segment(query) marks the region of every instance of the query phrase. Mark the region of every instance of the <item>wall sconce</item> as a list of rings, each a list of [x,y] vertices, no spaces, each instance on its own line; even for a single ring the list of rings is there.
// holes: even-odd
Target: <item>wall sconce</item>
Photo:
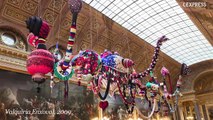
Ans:
[[[194,120],[194,117],[191,115],[190,115],[185,118],[188,120]]]
[[[111,120],[109,118],[105,116],[106,117],[104,117],[100,120]],[[97,117],[93,118],[90,120],[99,120],[99,118]]]
[[[172,120],[168,117],[161,117],[160,120]]]
[[[101,119],[104,120],[111,120],[107,117],[105,116]]]
[[[94,117],[96,118],[92,118],[92,120],[99,120],[98,117]]]

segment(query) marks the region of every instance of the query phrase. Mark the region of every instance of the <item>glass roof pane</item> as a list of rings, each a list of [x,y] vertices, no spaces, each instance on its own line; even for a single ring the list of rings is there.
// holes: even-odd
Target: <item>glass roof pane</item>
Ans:
[[[213,48],[211,45],[199,30],[189,18],[186,14],[181,8],[175,0],[121,0],[123,1],[117,0],[82,0],[104,14],[116,22],[132,32],[140,37],[141,39],[146,41],[155,46],[157,39],[163,35],[166,35],[170,40],[165,43],[162,47],[162,51],[173,58],[175,60],[181,63],[184,62],[189,65],[209,59],[213,59]]]
[[[97,2],[96,2],[95,6],[93,7],[97,9],[101,6],[103,5],[101,4]]]
[[[89,4],[92,0],[84,0],[85,3]]]

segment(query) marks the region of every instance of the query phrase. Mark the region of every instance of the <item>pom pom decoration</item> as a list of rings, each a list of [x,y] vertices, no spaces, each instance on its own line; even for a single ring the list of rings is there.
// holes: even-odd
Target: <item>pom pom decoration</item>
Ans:
[[[181,67],[181,71],[180,75],[188,75],[190,72],[190,70],[188,66],[184,63],[183,63]]]
[[[51,53],[45,50],[41,49],[36,49],[38,50],[35,50],[28,56],[27,61],[27,69],[28,73],[32,75],[32,80],[35,82],[39,84],[43,83],[45,80],[45,74],[46,74],[52,71],[53,69],[54,64],[55,60]]]
[[[77,69],[75,70],[79,69],[77,70],[82,70],[81,73],[81,74],[86,75],[86,74],[90,74],[94,75],[97,70],[100,69],[101,62],[101,58],[100,57],[97,53],[91,50],[84,50],[86,51],[82,51],[77,55],[73,58],[71,62],[72,62],[72,66],[73,66]]]
[[[162,75],[164,80],[164,84],[166,85],[166,80],[165,82],[166,78],[167,76],[168,78],[170,89],[169,93],[171,94],[172,92],[172,83],[170,78],[170,74],[168,69],[164,67],[162,67],[161,72]]]
[[[48,23],[46,21],[42,21],[42,23],[39,33],[39,38],[41,38],[46,39],[49,33],[50,29]]]
[[[124,59],[123,58],[122,63],[125,68],[129,68],[133,66],[134,64],[134,62],[132,60],[128,59]]]
[[[169,74],[168,68],[167,70],[165,67],[162,67],[161,72],[162,75],[165,76]]]
[[[68,4],[71,12],[74,14],[75,13],[79,13],[82,7],[82,1],[80,0],[68,0]]]
[[[49,51],[41,49],[36,49],[38,50],[34,50],[28,57],[27,62],[27,71],[32,75],[37,74],[35,73],[43,74],[43,75],[48,73],[52,71],[53,70],[53,66],[55,61],[53,56]]]

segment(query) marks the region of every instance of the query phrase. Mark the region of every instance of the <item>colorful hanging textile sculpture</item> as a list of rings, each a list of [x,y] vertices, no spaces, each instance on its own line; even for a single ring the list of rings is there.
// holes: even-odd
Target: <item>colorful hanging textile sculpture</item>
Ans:
[[[31,52],[28,56],[27,61],[27,69],[28,73],[32,75],[32,80],[37,83],[40,84],[44,82],[45,80],[45,75],[53,70],[53,68],[55,60],[53,56],[50,52],[46,50],[46,46],[45,44],[46,40],[45,40],[48,35],[49,31],[49,26],[46,21],[41,20],[41,18],[33,16],[34,17],[31,17],[26,21],[27,27],[28,28],[30,33],[29,34],[27,38],[29,44],[36,48],[36,49]],[[37,89],[39,93],[40,88],[38,87]]]
[[[171,85],[170,75],[169,71],[164,67],[161,69],[161,73],[163,77],[163,81],[162,85],[163,95],[164,95],[163,97],[165,101],[166,104],[168,105],[170,112],[175,112],[177,108],[178,102],[178,97],[181,96],[182,96],[182,95],[179,90],[180,90],[180,88],[182,84],[182,77],[189,74],[190,71],[188,67],[184,62],[181,67],[180,76],[179,74],[179,79],[177,80],[176,87],[175,91],[172,93],[171,89],[170,89],[169,93],[167,89],[168,88],[166,82],[166,76],[168,76],[170,87],[171,87],[172,83]],[[172,109],[171,103],[170,105],[169,100],[173,99],[174,98],[174,106]]]
[[[93,50],[88,50],[80,51],[77,55],[73,56],[72,54],[74,45],[77,27],[76,25],[78,14],[82,7],[82,0],[69,0],[68,2],[72,15],[72,21],[70,31],[65,57],[59,61],[55,60],[53,56],[56,56],[58,47],[57,47],[55,54],[53,55],[46,50],[45,42],[45,38],[47,37],[49,30],[48,24],[37,17],[32,17],[27,20],[27,27],[31,33],[28,36],[28,43],[36,48],[28,57],[27,64],[27,68],[28,72],[32,75],[32,79],[39,84],[45,81],[44,75],[53,70],[55,76],[65,83],[65,92],[64,97],[67,98],[69,89],[68,84],[68,80],[72,77],[74,72],[77,77],[79,86],[82,80],[86,81],[88,85],[87,86],[89,90],[92,90],[95,95],[98,95],[101,100],[99,105],[104,111],[109,103],[105,101],[108,95],[113,96],[116,91],[121,97],[127,109],[128,113],[132,113],[136,104],[135,101],[136,96],[146,99],[149,103],[150,112],[148,116],[143,115],[137,108],[139,113],[143,119],[149,119],[155,113],[159,112],[163,107],[164,115],[168,115],[169,111],[174,112],[177,106],[178,98],[181,94],[179,90],[182,83],[182,76],[188,74],[189,70],[186,64],[182,65],[181,73],[176,86],[176,90],[173,92],[171,80],[169,71],[164,67],[162,68],[161,73],[163,77],[163,83],[160,83],[154,76],[153,71],[156,65],[162,43],[169,39],[164,36],[158,39],[157,43],[152,60],[149,66],[145,71],[137,73],[134,68],[134,62],[130,59],[123,57],[117,53],[106,50],[100,55]],[[151,78],[144,86],[140,80],[148,76],[149,74]],[[172,107],[170,102],[174,98],[174,107]],[[170,88],[168,93],[167,87],[168,88],[167,84],[169,83]],[[101,91],[104,91],[102,95]],[[166,80],[168,77],[168,82]]]
[[[88,81],[88,89],[93,90],[94,94],[98,94],[98,95],[101,100],[100,105],[107,102],[103,100],[105,100],[111,90],[111,95],[112,97],[115,91],[119,91],[121,97],[127,108],[129,113],[131,113],[132,112],[135,105],[136,85],[134,82],[137,81],[138,78],[142,78],[147,76],[155,66],[159,53],[160,46],[161,46],[163,41],[164,42],[168,39],[164,36],[158,40],[154,55],[151,63],[149,68],[143,72],[141,73],[136,73],[133,67],[134,66],[134,62],[130,59],[124,58],[117,53],[113,53],[109,51],[105,50],[100,56],[96,53],[93,51],[89,50],[81,51],[79,54],[74,57],[72,61],[72,65],[75,70],[79,80],[83,79]],[[127,94],[131,95],[130,100],[130,101],[126,99],[126,94]],[[105,90],[104,95],[101,94],[100,91],[103,87]],[[145,88],[138,85],[136,86],[139,86],[141,90],[145,90],[143,89]],[[126,93],[126,89],[129,89],[130,93]],[[130,104],[133,107],[129,107]],[[105,108],[106,106],[102,107]],[[100,59],[101,56],[101,61]],[[131,87],[126,87],[129,86]]]
[[[142,114],[140,110],[136,108],[138,112],[143,119],[150,119],[154,113],[156,113],[160,111],[160,108],[162,108],[162,112],[164,116],[168,116],[170,112],[172,113],[176,111],[178,106],[178,98],[183,95],[179,91],[182,84],[182,76],[187,75],[188,75],[189,71],[190,71],[187,65],[183,63],[182,65],[180,74],[176,84],[176,88],[174,92],[170,89],[169,93],[167,89],[168,88],[166,83],[168,83],[171,85],[170,79],[169,74],[169,70],[164,67],[161,69],[161,73],[163,77],[163,83],[159,83],[153,76],[153,74],[149,75],[151,76],[151,79],[146,84],[146,92],[145,96],[146,98],[149,102],[149,106],[152,106],[152,110],[148,116],[146,116],[143,114]],[[147,97],[148,94],[147,93],[150,92],[151,97]],[[168,78],[169,80],[170,81],[166,82],[166,78]],[[173,103],[173,107],[172,105]]]

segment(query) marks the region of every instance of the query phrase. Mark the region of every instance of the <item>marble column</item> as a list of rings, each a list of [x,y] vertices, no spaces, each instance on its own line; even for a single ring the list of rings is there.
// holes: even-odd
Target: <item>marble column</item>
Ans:
[[[209,120],[207,112],[208,112],[206,108],[206,107],[205,103],[203,106],[202,104],[202,108],[204,120]]]
[[[195,101],[193,101],[194,105],[194,109],[196,114],[197,120],[201,120],[201,117],[199,107],[197,102]]]
[[[176,117],[177,119],[176,112],[177,111],[173,112],[172,116],[173,114],[173,120],[177,120]],[[174,108],[174,105],[172,105],[172,108]]]
[[[177,109],[179,114],[177,115],[179,115],[179,119],[182,120],[184,120],[183,110],[184,108],[182,104],[183,103],[179,103],[178,105],[178,109]]]

